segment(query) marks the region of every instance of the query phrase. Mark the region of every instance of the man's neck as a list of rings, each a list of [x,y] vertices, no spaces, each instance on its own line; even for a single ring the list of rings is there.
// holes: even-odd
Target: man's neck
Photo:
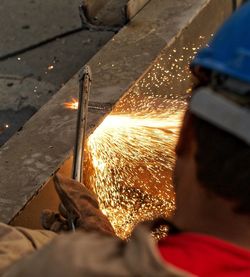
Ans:
[[[217,237],[217,238],[222,239],[247,249],[250,250],[250,216],[246,216],[237,214],[233,212],[232,205],[231,203],[225,200],[218,198],[214,197],[208,198],[209,197],[204,197],[198,201],[194,201],[190,200],[186,207],[183,206],[182,209],[177,210],[175,215],[172,220],[175,225],[184,231],[194,232],[201,233]]]

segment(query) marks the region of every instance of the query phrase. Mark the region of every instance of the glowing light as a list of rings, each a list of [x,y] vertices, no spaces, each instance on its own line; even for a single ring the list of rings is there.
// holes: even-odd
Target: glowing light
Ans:
[[[64,106],[69,109],[76,110],[78,109],[78,100],[76,98],[72,98],[71,102],[66,102],[65,101]]]
[[[51,70],[55,68],[53,67],[55,66],[51,65],[49,67],[48,65],[48,70]]]
[[[95,192],[98,197],[101,209],[107,215],[115,230],[118,236],[122,238],[127,238],[130,234],[135,224],[144,220],[152,219],[162,215],[169,216],[174,209],[174,194],[172,186],[172,171],[175,158],[174,150],[179,128],[186,105],[184,101],[168,99],[157,95],[148,98],[144,95],[144,99],[143,104],[137,103],[137,109],[140,110],[140,105],[143,105],[142,110],[137,112],[123,113],[118,110],[124,109],[124,102],[120,101],[113,113],[106,117],[101,124],[87,140],[86,150],[87,158],[85,162],[85,184]],[[65,103],[65,107],[76,110],[79,104],[76,99],[72,99],[70,103]],[[150,109],[157,104],[157,109],[152,110]]]
[[[114,108],[113,113],[106,117],[102,123],[87,140],[86,148],[85,175],[85,184],[97,194],[102,211],[108,216],[118,236],[122,238],[128,237],[135,224],[141,221],[155,218],[159,216],[169,216],[175,207],[174,193],[172,186],[172,171],[175,158],[174,150],[179,128],[186,105],[186,100],[191,91],[190,72],[188,65],[205,37],[200,36],[198,43],[191,43],[160,56],[145,76],[129,90]],[[75,110],[79,107],[76,98],[68,103],[64,103],[66,107]],[[160,230],[155,237],[159,237],[167,231]]]
[[[9,128],[9,125],[7,124],[6,123],[5,128]]]
[[[88,164],[92,164],[91,177],[87,182],[88,186],[92,187],[99,199],[101,209],[105,212],[118,235],[123,238],[128,236],[136,223],[162,215],[168,216],[174,208],[174,196],[171,179],[171,173],[174,162],[174,148],[180,123],[182,119],[183,109],[177,109],[172,113],[166,112],[145,114],[141,113],[133,114],[110,114],[89,138],[87,144],[87,150],[89,157]]]

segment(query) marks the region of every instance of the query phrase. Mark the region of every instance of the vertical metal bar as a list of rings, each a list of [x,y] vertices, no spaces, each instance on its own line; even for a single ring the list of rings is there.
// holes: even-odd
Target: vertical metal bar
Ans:
[[[72,171],[72,178],[79,182],[83,182],[83,176],[84,154],[84,147],[86,139],[87,124],[88,108],[89,98],[92,76],[90,67],[87,65],[82,68],[79,74],[79,93],[78,110],[77,119],[76,134],[74,152]],[[68,223],[73,232],[75,230],[75,219],[74,214],[68,213]]]
[[[87,65],[82,68],[79,74],[79,96],[78,113],[77,117],[76,138],[74,152],[73,168],[72,173],[72,178],[79,182],[83,182],[83,174],[84,152],[84,148],[86,137],[87,124],[88,106],[89,99],[90,89],[92,79],[91,68]]]

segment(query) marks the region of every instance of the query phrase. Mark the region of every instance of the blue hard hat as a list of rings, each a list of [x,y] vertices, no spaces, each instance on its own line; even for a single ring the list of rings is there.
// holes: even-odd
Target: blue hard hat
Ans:
[[[198,66],[220,73],[225,74],[233,78],[250,83],[250,3],[247,3],[237,10],[222,26],[214,36],[209,46],[200,50],[191,64],[191,69]]]

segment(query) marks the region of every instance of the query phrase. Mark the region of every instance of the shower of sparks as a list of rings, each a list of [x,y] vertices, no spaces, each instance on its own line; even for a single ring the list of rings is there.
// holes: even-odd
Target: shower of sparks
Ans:
[[[101,124],[88,139],[86,147],[87,158],[85,162],[85,184],[95,191],[99,199],[101,209],[109,218],[118,236],[125,239],[129,236],[135,224],[141,221],[155,218],[159,216],[169,216],[175,208],[171,176],[175,158],[174,150],[179,128],[186,105],[186,100],[191,91],[189,64],[198,50],[204,43],[205,36],[200,36],[196,44],[194,43],[176,48],[158,58],[148,73],[130,90],[124,96],[115,107],[111,115],[107,116]],[[68,108],[78,110],[78,101],[74,99],[64,105]],[[159,230],[157,237],[165,234],[165,230]]]
[[[101,208],[109,218],[117,234],[121,237],[127,237],[130,233],[136,223],[163,215],[168,216],[174,208],[174,196],[171,181],[171,174],[174,162],[174,148],[178,134],[179,127],[183,113],[182,109],[172,113],[128,114],[119,115],[115,114],[109,115],[88,139],[87,147],[90,160],[93,166],[93,171],[89,180],[90,184],[98,196]]]

